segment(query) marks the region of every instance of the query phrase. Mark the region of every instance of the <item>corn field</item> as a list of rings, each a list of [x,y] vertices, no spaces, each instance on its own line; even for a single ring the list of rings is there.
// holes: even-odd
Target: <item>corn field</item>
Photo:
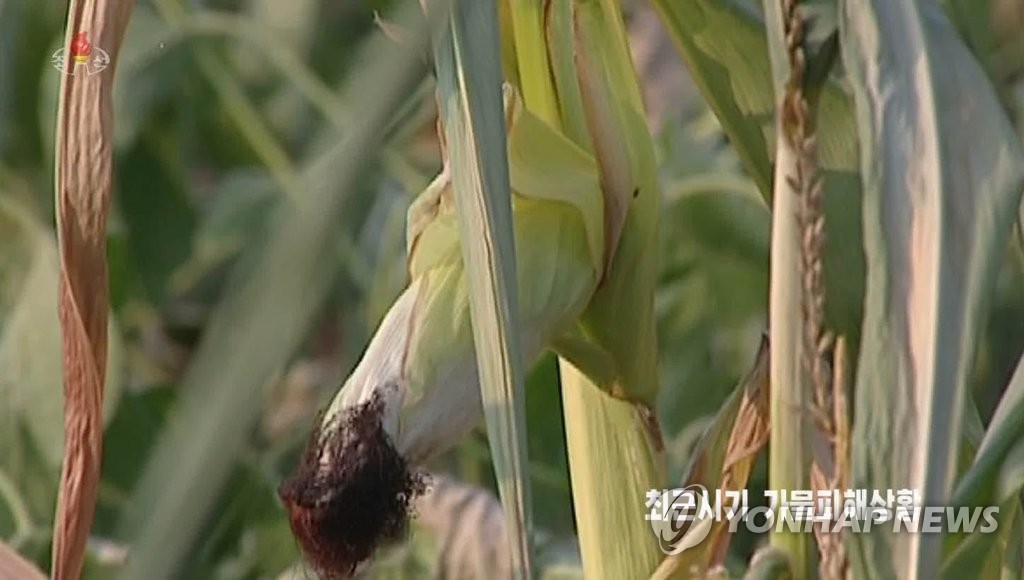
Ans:
[[[373,579],[1013,579],[1024,575],[1024,0],[72,0],[66,3],[0,0],[0,579]]]

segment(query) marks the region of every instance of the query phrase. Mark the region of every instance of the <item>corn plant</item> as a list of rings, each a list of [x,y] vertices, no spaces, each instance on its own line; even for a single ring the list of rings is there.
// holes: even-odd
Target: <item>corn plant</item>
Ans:
[[[928,502],[950,499],[959,434],[947,424],[964,413],[965,383],[977,332],[976,312],[992,283],[993,267],[1006,244],[1021,185],[1018,139],[977,64],[942,18],[910,1],[873,21],[874,8],[852,2],[834,6],[765,1],[763,32],[771,65],[764,75],[775,138],[771,172],[768,142],[735,111],[733,87],[714,86],[695,69],[759,181],[773,206],[769,385],[769,420],[771,457],[768,484],[778,489],[836,489],[843,481],[867,487],[898,486],[921,490]],[[593,155],[597,178],[588,178],[552,150],[537,173],[574,175],[566,190],[592,195],[573,199],[584,218],[603,213],[602,252],[585,293],[538,334],[530,308],[518,313],[527,323],[516,322],[514,304],[495,283],[503,269],[527,277],[505,287],[529,294],[528,278],[548,278],[529,256],[543,238],[505,235],[517,248],[477,256],[480,277],[490,268],[490,291],[477,286],[466,298],[488,293],[498,325],[487,342],[476,330],[478,361],[515,359],[514,344],[528,344],[528,361],[538,347],[549,346],[560,354],[569,455],[584,571],[590,576],[634,576],[654,573],[657,559],[629,522],[630,500],[621,501],[622,490],[637,493],[662,481],[657,452],[660,436],[650,405],[656,392],[648,283],[658,205],[637,200],[656,198],[649,142],[638,126],[641,109],[616,6],[600,2],[552,3],[511,2],[507,12],[513,34],[505,42],[526,110]],[[822,574],[879,576],[932,577],[943,562],[935,536],[884,537],[878,533],[838,540],[819,533],[817,559],[808,534],[777,532],[764,569],[803,578],[818,559]],[[472,78],[494,91],[495,44],[489,45],[490,63],[477,65],[466,45],[496,38],[498,19],[491,13],[475,22],[495,34],[460,37],[458,15],[449,23],[455,58],[437,60],[439,80],[452,74],[454,89],[440,85],[443,102],[460,102],[443,120],[472,130],[446,131],[448,150],[472,171],[461,186],[504,206],[505,160],[495,145],[490,179],[481,145],[506,139],[499,123],[479,121],[483,105],[472,97]],[[847,223],[863,198],[866,269],[863,347],[859,348],[854,429],[847,411],[846,340],[834,341],[835,331],[858,332],[843,320],[827,325],[826,224]],[[985,135],[1000,137],[986,151],[942,148],[941,111],[957,111],[967,97],[938,80],[910,79],[910,64],[865,65],[888,55],[929,55],[929,41],[940,45],[982,95]],[[488,418],[499,478],[508,513],[519,516],[508,528],[522,539],[515,557],[517,574],[528,575],[529,514],[526,499],[515,399],[521,371],[506,365],[500,417]],[[681,3],[663,2],[659,5],[691,62],[714,57],[714,44],[695,48],[715,30],[712,18],[696,35]],[[523,197],[513,175],[528,161],[515,142],[521,120],[507,110],[512,191]],[[835,85],[844,81],[852,85],[857,124],[819,114],[830,96],[850,115],[849,95]],[[710,569],[722,556],[711,550],[703,560],[657,568],[661,576]],[[648,458],[622,476],[613,492],[603,490],[601,472],[617,472],[630,452]],[[962,175],[945,174],[953,159],[980,164],[966,174],[984,176],[984,188]],[[703,10],[742,22],[742,6],[705,7],[697,1],[691,8]],[[901,408],[916,408],[914,437],[894,439],[892,434],[907,427]],[[483,249],[503,247],[461,221],[461,239],[483,239]],[[831,156],[819,155],[819,132],[840,133]],[[878,94],[888,82],[908,101],[900,108]],[[893,164],[913,180],[885,179],[885,167]],[[891,144],[903,135],[922,135],[928,144]],[[617,402],[635,406],[619,416],[600,410]],[[513,198],[513,222],[521,229],[528,218]],[[507,217],[482,220],[499,231],[512,229]],[[972,281],[968,286],[943,281],[943,270]],[[486,402],[492,385],[502,379],[480,375]],[[846,78],[832,72],[841,46]],[[364,366],[390,355],[372,347]],[[925,258],[918,239],[929,239],[935,258]],[[490,213],[485,202],[474,211],[478,219],[504,215]],[[918,45],[901,45],[908,37],[902,28],[917,31]],[[906,152],[934,149],[922,164]],[[430,205],[454,205],[428,189]],[[853,180],[829,176],[831,167],[854,174]],[[529,141],[538,151],[547,142],[540,133]],[[931,117],[914,117],[923,98]],[[825,195],[839,199],[829,217]],[[914,211],[921,211],[925,225],[915,226]],[[880,448],[892,453],[864,455],[865,450]],[[883,129],[886,109],[896,117]],[[646,438],[622,439],[645,429]],[[942,258],[943,247],[961,259]],[[856,52],[870,40],[872,53]],[[738,409],[721,420],[737,421]],[[466,146],[475,156],[456,156]],[[819,439],[827,451],[813,452]]]

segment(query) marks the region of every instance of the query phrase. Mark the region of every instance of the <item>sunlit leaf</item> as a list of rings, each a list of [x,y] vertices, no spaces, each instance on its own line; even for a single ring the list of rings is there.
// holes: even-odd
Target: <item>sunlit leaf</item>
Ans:
[[[853,447],[853,488],[908,488],[920,491],[925,505],[944,505],[951,494],[967,394],[967,380],[973,363],[982,309],[988,302],[1020,196],[1022,159],[1020,144],[984,74],[943,15],[933,5],[853,0],[844,2],[841,13],[841,44],[856,96],[865,196],[864,222],[868,275],[863,341],[855,391]],[[867,577],[935,577],[938,570],[942,536],[931,534],[887,535],[876,528],[871,534],[860,534],[850,554],[856,572]]]

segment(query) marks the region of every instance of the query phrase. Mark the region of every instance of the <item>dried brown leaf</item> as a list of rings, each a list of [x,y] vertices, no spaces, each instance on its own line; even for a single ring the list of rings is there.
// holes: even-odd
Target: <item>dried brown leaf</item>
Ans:
[[[84,0],[72,2],[68,14],[66,41],[67,74],[62,81],[57,124],[56,155],[56,197],[60,251],[59,315],[62,331],[65,404],[65,448],[54,534],[52,573],[55,579],[79,578],[83,565],[85,548],[94,513],[102,450],[102,399],[106,372],[108,300],[106,251],[106,225],[111,189],[113,126],[112,89],[117,56],[134,1]],[[86,40],[92,51],[110,57],[106,67],[101,70],[73,62],[73,52],[83,52],[80,39]],[[71,50],[72,39],[76,39],[77,51]]]
[[[724,492],[745,489],[757,454],[767,445],[770,433],[770,384],[766,365],[757,364],[749,376],[742,398],[737,416],[727,444],[720,488]],[[732,534],[723,533],[724,527],[713,532],[709,569],[714,569],[724,564]],[[761,353],[766,355],[767,347],[763,344]],[[759,355],[758,364],[763,360]]]
[[[769,369],[770,347],[766,336],[759,349],[752,369],[720,411],[714,422],[701,439],[683,482],[684,486],[695,484],[703,485],[712,493],[715,488],[725,492],[745,489],[756,454],[767,444],[770,432],[770,398]],[[682,577],[693,578],[713,578],[724,562],[731,536],[727,531],[727,522],[717,521],[699,548],[666,557],[651,578],[657,580]],[[728,428],[728,439],[724,438]]]

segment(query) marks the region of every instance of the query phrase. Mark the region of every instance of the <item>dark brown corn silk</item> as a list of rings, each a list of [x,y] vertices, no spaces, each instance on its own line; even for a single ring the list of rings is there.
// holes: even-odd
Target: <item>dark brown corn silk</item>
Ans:
[[[298,470],[280,486],[278,493],[289,515],[292,529],[306,558],[317,573],[326,579],[345,578],[354,573],[358,565],[366,561],[380,545],[399,539],[407,532],[411,501],[425,490],[424,475],[411,471],[382,427],[383,399],[376,393],[367,402],[341,412],[328,422],[314,429]]]

